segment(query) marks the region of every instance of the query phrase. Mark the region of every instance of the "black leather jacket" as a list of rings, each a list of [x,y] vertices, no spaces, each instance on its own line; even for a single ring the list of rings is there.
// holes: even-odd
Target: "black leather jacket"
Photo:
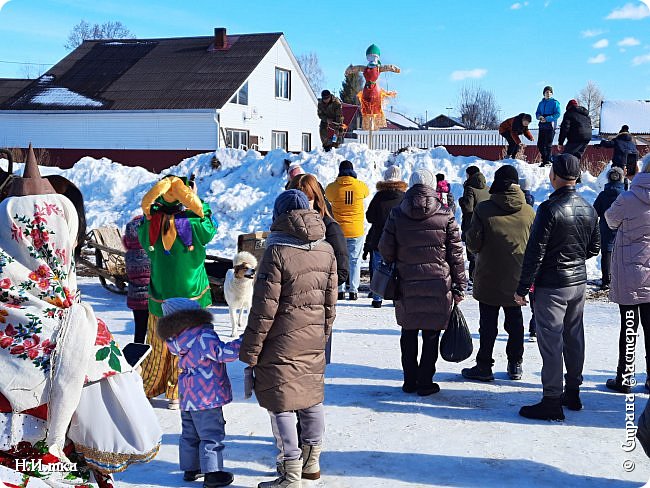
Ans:
[[[577,193],[574,186],[568,186],[559,189],[550,195],[548,200],[542,203],[539,207],[525,252],[517,294],[525,297],[533,283],[536,287],[559,288],[584,284],[587,279],[585,262],[588,258],[596,256],[600,249],[600,238],[596,210]]]

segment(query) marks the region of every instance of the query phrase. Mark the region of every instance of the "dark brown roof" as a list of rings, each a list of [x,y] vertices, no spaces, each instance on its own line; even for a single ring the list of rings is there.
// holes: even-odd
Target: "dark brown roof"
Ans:
[[[98,41],[86,41],[42,76],[10,98],[0,101],[0,110],[84,110],[211,109],[221,108],[234,94],[280,37],[282,33],[228,35],[228,48],[214,50],[214,37],[171,38],[142,40]]]
[[[28,79],[10,79],[0,78],[0,104],[1,104],[18,93],[19,91],[23,89],[34,80]]]

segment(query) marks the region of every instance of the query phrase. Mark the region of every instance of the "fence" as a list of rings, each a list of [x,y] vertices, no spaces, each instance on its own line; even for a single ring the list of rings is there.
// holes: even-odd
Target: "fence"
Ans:
[[[373,132],[372,148],[377,149],[382,149],[395,152],[407,147],[427,149],[443,145],[452,156],[475,156],[487,160],[496,161],[504,158],[506,142],[504,138],[500,136],[497,130],[473,130],[440,129],[436,130],[382,130]],[[581,162],[583,167],[595,175],[599,174],[610,159],[613,150],[598,146],[599,139],[593,139],[584,154]],[[522,142],[525,146],[522,153],[517,156],[533,163],[540,161],[540,156],[535,144],[538,138],[538,129],[530,129],[535,141],[530,141],[521,135]],[[356,142],[368,144],[369,140],[369,131],[354,130],[355,138],[346,138],[346,142]],[[650,147],[644,139],[639,138],[637,147],[640,157],[650,152]],[[559,130],[556,130],[553,142],[554,146],[558,144]]]
[[[385,149],[391,151],[396,151],[405,147],[430,148],[437,146],[502,146],[507,143],[497,130],[472,130],[440,129],[438,130],[382,130],[373,132],[372,148],[377,149]],[[354,130],[357,137],[356,142],[369,144],[369,131]],[[529,141],[522,136],[522,142],[528,145],[535,145],[535,142]],[[537,141],[538,129],[531,129],[533,136]],[[553,144],[557,144],[558,130],[556,132]]]

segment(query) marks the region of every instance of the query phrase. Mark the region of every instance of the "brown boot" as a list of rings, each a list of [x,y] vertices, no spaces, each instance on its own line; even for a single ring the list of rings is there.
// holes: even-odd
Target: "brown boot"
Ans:
[[[321,452],[321,445],[302,445],[302,452],[303,463],[302,468],[302,479],[315,480],[320,479],[320,469],[319,460]]]

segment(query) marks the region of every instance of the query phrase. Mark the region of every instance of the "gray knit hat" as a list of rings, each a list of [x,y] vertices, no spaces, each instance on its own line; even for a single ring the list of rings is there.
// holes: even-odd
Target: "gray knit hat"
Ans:
[[[384,171],[383,176],[384,181],[401,181],[402,172],[399,166],[391,165]]]
[[[411,187],[418,184],[426,185],[430,187],[435,188],[436,184],[436,180],[433,174],[429,170],[422,168],[414,171],[411,175],[409,182],[409,184]]]

